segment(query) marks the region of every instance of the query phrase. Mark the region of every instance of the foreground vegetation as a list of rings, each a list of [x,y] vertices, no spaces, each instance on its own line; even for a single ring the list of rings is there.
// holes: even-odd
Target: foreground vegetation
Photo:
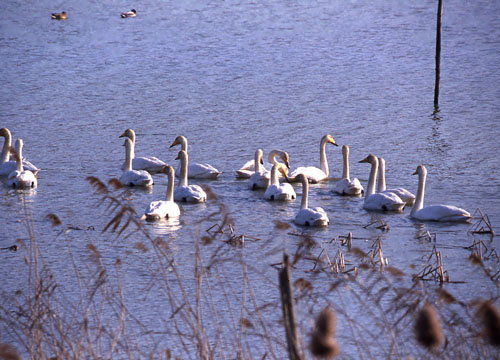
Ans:
[[[469,249],[468,264],[483,274],[485,286],[491,287],[494,297],[464,303],[441,285],[450,281],[439,250],[434,246],[421,269],[410,275],[388,265],[380,238],[371,239],[363,249],[354,245],[352,234],[330,240],[327,246],[313,237],[292,231],[287,223],[277,222],[272,232],[278,236],[296,236],[299,240],[292,254],[283,254],[283,262],[271,265],[276,270],[264,272],[261,267],[246,261],[243,250],[253,238],[238,233],[225,206],[207,189],[216,210],[200,222],[200,231],[193,239],[194,255],[190,264],[180,264],[168,239],[152,236],[115,181],[107,185],[95,178],[88,178],[101,199],[110,220],[100,237],[110,234],[116,239],[135,239],[134,248],[148,266],[151,278],[144,286],[144,293],[161,305],[157,312],[159,326],[151,325],[127,296],[126,271],[119,256],[111,263],[103,257],[97,241],[89,241],[86,248],[89,261],[82,262],[73,252],[69,240],[64,243],[74,266],[71,275],[79,290],[78,296],[68,296],[45,260],[38,243],[32,217],[26,207],[26,226],[31,241],[17,244],[26,257],[27,276],[23,291],[8,293],[2,290],[0,304],[0,359],[30,358],[34,359],[187,358],[213,359],[346,358],[366,359],[377,358],[430,358],[443,359],[496,358],[500,344],[500,313],[497,308],[500,271],[496,251],[481,241],[474,240]],[[61,230],[58,236],[64,239],[66,230],[57,216],[52,214],[46,219]],[[492,228],[483,214],[480,222],[472,229],[478,233]],[[273,295],[265,298],[259,297],[263,283]],[[291,301],[287,300],[287,280],[293,293]],[[386,232],[386,224],[371,224]],[[428,233],[428,242],[436,240]],[[10,246],[2,251],[18,249]]]

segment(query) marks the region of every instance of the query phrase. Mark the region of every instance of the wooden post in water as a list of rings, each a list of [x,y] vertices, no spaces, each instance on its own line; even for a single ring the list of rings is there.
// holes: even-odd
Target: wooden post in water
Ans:
[[[295,321],[294,306],[294,302],[290,277],[290,272],[288,260],[288,256],[285,252],[283,260],[283,266],[279,273],[279,282],[281,297],[285,329],[288,347],[289,359],[292,360],[297,360],[301,359],[298,343],[297,334],[297,329]]]
[[[434,102],[434,106],[437,107],[439,102],[440,78],[440,65],[441,43],[441,22],[442,18],[443,0],[438,0],[437,22],[436,29],[436,45],[435,68],[435,79]]]

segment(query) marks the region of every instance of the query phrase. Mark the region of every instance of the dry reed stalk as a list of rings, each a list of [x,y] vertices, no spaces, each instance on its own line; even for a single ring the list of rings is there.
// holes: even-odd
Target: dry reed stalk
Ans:
[[[480,208],[477,208],[473,215],[473,218],[478,212],[480,216],[480,217],[479,221],[471,226],[468,231],[469,233],[474,234],[489,234],[493,236],[495,235],[491,222],[487,214],[484,214]],[[486,230],[485,228],[486,225]]]

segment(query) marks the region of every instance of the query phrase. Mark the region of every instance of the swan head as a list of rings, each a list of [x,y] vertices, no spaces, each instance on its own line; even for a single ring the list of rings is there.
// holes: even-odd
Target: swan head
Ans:
[[[122,133],[119,137],[126,137],[132,140],[133,141],[135,141],[135,131],[129,128]]]
[[[377,164],[378,166],[378,160],[376,156],[372,154],[370,154],[364,159],[358,162],[361,163],[369,163],[373,165],[373,164]]]
[[[327,134],[323,136],[323,141],[326,143],[330,143],[336,146],[338,146],[338,145],[335,141],[333,137],[329,134]]]
[[[349,154],[349,146],[347,145],[343,145],[342,148],[342,154],[346,156],[350,155]]]
[[[180,150],[176,158],[174,159],[176,160],[180,160],[182,161],[187,160],[188,156],[187,152],[183,150]]]
[[[424,165],[419,165],[416,170],[412,175],[416,175],[427,174],[427,171]]]
[[[270,163],[274,163],[275,161],[275,157],[277,156],[281,159],[288,169],[289,169],[289,156],[287,152],[280,150],[272,150],[269,154],[268,159]]]
[[[279,163],[274,166],[277,166],[277,170],[284,176],[287,181],[288,181],[288,167],[283,164]]]
[[[160,172],[166,174],[168,176],[171,174],[169,173],[175,174],[175,171],[173,167],[169,165],[164,165],[161,170]]]
[[[1,128],[0,131],[0,136],[5,137],[3,138],[11,137],[11,135],[10,131],[6,128]]]
[[[185,142],[187,141],[185,137],[181,135],[179,137],[178,135],[170,146],[170,148],[177,145],[181,145]]]

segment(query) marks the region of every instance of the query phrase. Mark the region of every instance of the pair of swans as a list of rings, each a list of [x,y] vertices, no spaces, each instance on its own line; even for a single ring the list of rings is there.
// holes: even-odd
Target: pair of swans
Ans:
[[[309,181],[305,174],[301,173],[297,175],[297,181],[301,182],[302,186],[302,190],[301,207],[294,220],[295,224],[303,226],[327,226],[329,223],[329,219],[325,211],[321,207],[309,208],[308,205]]]
[[[249,189],[253,190],[260,189],[266,189],[270,186],[271,182],[271,174],[268,170],[263,167],[263,153],[262,149],[257,149],[254,156],[255,169],[253,173],[250,177],[248,184]],[[275,165],[280,163],[276,159],[278,156],[283,162],[288,170],[289,164],[289,158],[288,153],[280,150],[272,150],[269,154],[268,159],[271,164]],[[279,177],[281,173],[279,171],[275,174]]]
[[[409,216],[415,219],[423,221],[454,222],[468,222],[471,218],[471,214],[467,211],[458,207],[450,205],[434,205],[424,206],[424,195],[427,172],[425,166],[419,165],[413,175],[418,175],[418,188],[415,203]]]
[[[280,183],[279,178],[280,173],[287,181],[288,177],[288,170],[285,164],[277,163],[272,166],[270,184],[267,188],[264,194],[264,198],[268,200],[275,201],[288,201],[293,200],[297,197],[295,191],[290,183],[286,182]]]
[[[17,169],[17,165],[16,161],[10,161],[10,155],[12,144],[12,139],[11,132],[6,128],[2,128],[0,131],[0,136],[4,137],[4,142],[1,153],[0,158],[0,176],[7,176]],[[35,175],[37,175],[39,169],[30,162],[25,159],[21,158],[23,165],[23,169],[31,171]]]
[[[130,170],[146,171],[151,174],[156,174],[162,171],[164,166],[168,165],[161,160],[155,157],[135,157],[135,148],[136,136],[135,131],[129,128],[119,137],[125,137],[131,140],[131,145],[130,156],[132,160],[131,168]],[[122,167],[122,170],[125,170],[127,163],[126,159]]]
[[[9,174],[7,180],[7,186],[16,189],[32,189],[37,187],[37,179],[33,172],[24,168],[23,165],[22,153],[23,147],[23,140],[21,139],[16,140],[14,156],[15,157],[16,169]]]
[[[180,172],[179,183],[178,187],[174,190],[174,200],[177,201],[193,203],[201,203],[207,201],[207,196],[204,190],[200,186],[196,185],[188,185],[188,166],[189,164],[187,151],[181,150],[175,160],[180,160]]]
[[[343,168],[342,179],[337,182],[334,187],[333,191],[340,195],[345,195],[356,196],[364,194],[364,189],[360,182],[357,178],[350,179],[349,166],[349,149],[348,145],[342,145],[343,164]]]
[[[213,180],[217,179],[222,172],[213,166],[209,164],[205,163],[188,163],[188,178],[197,179],[208,179]],[[181,145],[181,150],[188,152],[188,143],[187,138],[181,135],[176,137],[176,138],[170,146],[170,148],[177,145]],[[181,172],[180,166],[176,170],[176,176],[179,177]]]
[[[171,219],[176,218],[180,216],[180,209],[178,205],[174,202],[174,187],[175,175],[174,170],[172,166],[165,166],[161,172],[167,175],[168,179],[167,189],[166,194],[166,200],[151,201],[146,209],[144,217],[145,217],[146,221],[157,221],[163,218]]]
[[[258,165],[260,170],[269,173],[268,165],[272,166],[277,163],[276,157],[280,157],[280,158],[287,167],[289,167],[289,156],[287,152],[280,150],[272,150],[268,156],[268,164],[264,165],[262,161],[256,161],[254,155],[254,160],[248,161],[243,167],[236,171],[236,177],[240,179],[249,179],[255,172],[255,164],[260,163]]]
[[[126,154],[124,166],[124,171],[121,176],[120,180],[123,185],[132,187],[136,186],[141,187],[147,187],[153,185],[153,180],[150,173],[148,171],[140,169],[141,170],[133,170],[134,143],[128,136],[125,140],[124,145],[126,150]]]

